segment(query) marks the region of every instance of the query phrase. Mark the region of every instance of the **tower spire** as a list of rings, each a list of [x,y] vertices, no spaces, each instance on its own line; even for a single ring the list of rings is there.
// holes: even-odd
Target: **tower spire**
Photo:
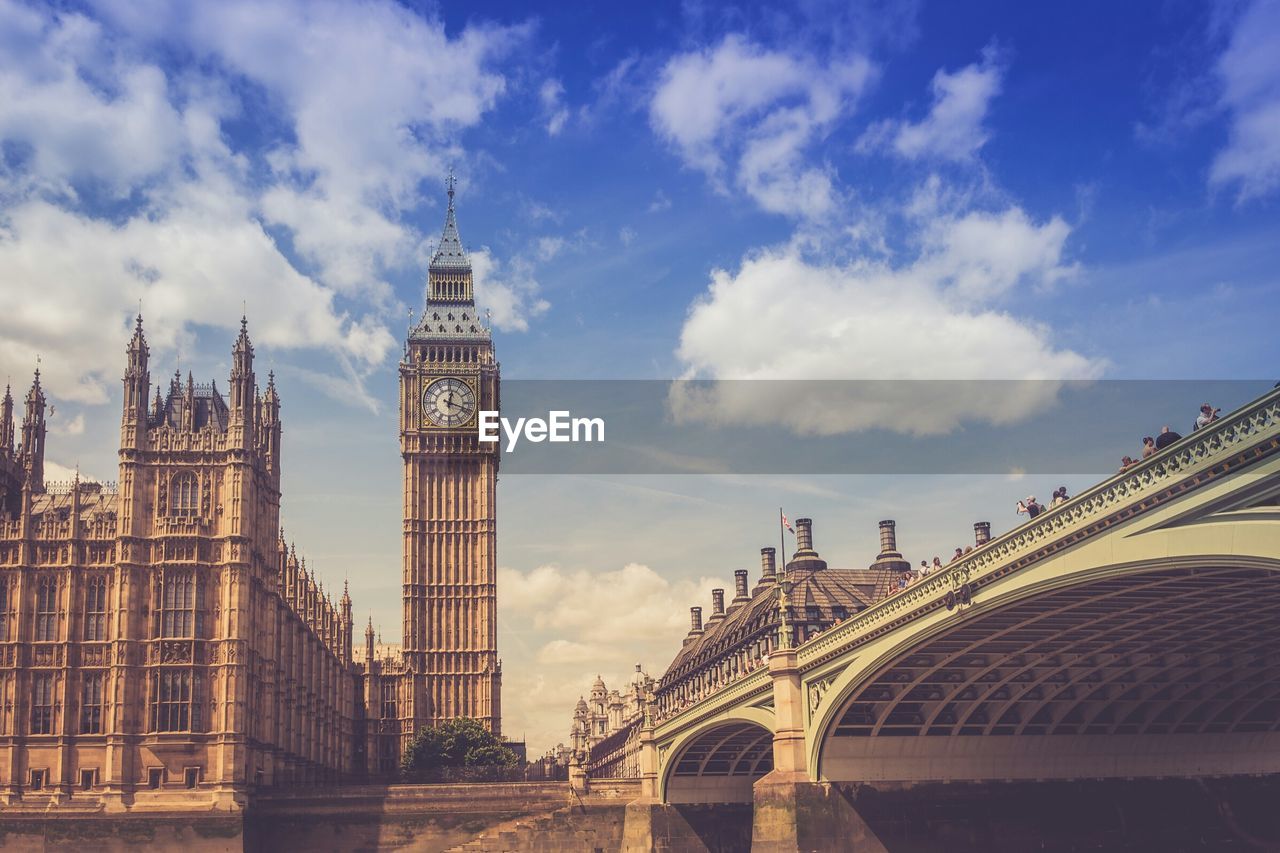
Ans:
[[[136,317],[134,333],[126,350],[127,364],[123,380],[124,386],[121,447],[140,448],[142,436],[146,432],[149,408],[150,379],[148,367],[149,351],[143,329],[143,319],[140,311]]]
[[[230,401],[232,432],[232,440],[237,447],[248,447],[252,445],[255,432],[255,415],[256,385],[253,369],[254,349],[247,332],[247,316],[242,314],[239,333],[232,350],[232,364],[230,376]]]
[[[454,200],[456,184],[451,170],[447,185],[447,193],[448,199],[445,222],[441,239],[430,263],[430,271],[466,271],[469,277],[471,266],[460,237],[457,225]]]
[[[13,410],[14,404],[9,384],[7,383],[2,403],[0,403],[0,451],[11,455],[15,446]]]
[[[21,456],[33,493],[44,493],[44,449],[46,430],[45,416],[46,400],[40,381],[40,371],[37,366],[34,375],[33,384],[26,397],[22,431]]]

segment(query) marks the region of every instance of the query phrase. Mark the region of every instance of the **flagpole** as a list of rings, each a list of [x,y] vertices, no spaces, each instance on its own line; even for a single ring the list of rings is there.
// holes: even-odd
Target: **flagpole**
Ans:
[[[785,526],[783,522],[784,517],[783,510],[779,506],[780,549],[780,556],[782,561],[781,570],[778,575],[777,582],[779,593],[779,615],[780,619],[779,634],[779,648],[791,648],[790,631],[787,623],[788,585],[785,576],[786,567],[785,546]]]
[[[782,573],[785,573],[786,560],[785,553],[785,540],[783,520],[783,510],[779,506],[779,521],[780,547],[779,556],[781,563]]]

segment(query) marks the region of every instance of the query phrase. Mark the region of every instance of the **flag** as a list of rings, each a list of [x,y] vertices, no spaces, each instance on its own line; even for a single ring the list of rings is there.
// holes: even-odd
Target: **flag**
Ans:
[[[784,512],[783,513],[780,508],[781,522],[783,527],[784,527],[795,535],[795,531],[790,522],[786,516]]]

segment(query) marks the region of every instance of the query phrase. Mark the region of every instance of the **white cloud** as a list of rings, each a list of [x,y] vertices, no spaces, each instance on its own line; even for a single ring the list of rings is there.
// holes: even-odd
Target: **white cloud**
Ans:
[[[672,205],[671,199],[660,189],[656,191],[654,198],[650,203],[647,209],[648,213],[653,213],[664,212],[671,209]]]
[[[45,483],[71,483],[78,476],[81,482],[101,482],[100,478],[95,477],[75,466],[67,466],[46,458],[44,465]]]
[[[527,572],[499,567],[500,620],[509,633],[505,637],[508,664],[520,656],[522,664],[507,666],[503,698],[506,719],[520,721],[521,730],[541,747],[567,740],[573,708],[579,696],[588,691],[596,673],[603,674],[609,689],[622,689],[639,661],[655,679],[675,654],[689,628],[689,606],[710,607],[710,588],[726,586],[723,580],[709,579],[671,581],[648,566],[633,563],[611,571],[568,570],[555,565],[543,565]]]
[[[419,239],[405,217],[425,200],[423,191],[458,154],[458,131],[477,124],[506,89],[496,63],[527,35],[527,28],[471,26],[450,38],[441,22],[383,0],[354,5],[332,2],[180,4],[103,2],[89,15],[28,7],[0,0],[0,134],[9,162],[0,169],[5,215],[0,227],[0,368],[26,365],[41,351],[51,393],[87,403],[103,402],[120,366],[101,359],[127,339],[132,307],[143,297],[152,347],[194,346],[197,326],[234,327],[246,297],[255,341],[275,347],[328,350],[339,366],[333,382],[356,385],[395,348],[384,321],[396,302],[385,276],[416,264]],[[527,297],[528,283],[492,283],[503,328],[522,328],[546,303]],[[246,101],[274,120],[245,131]],[[184,62],[168,71],[153,56]],[[108,214],[97,200],[105,197],[118,202]],[[342,396],[369,403],[367,393]],[[286,236],[288,256],[274,238]]]
[[[555,258],[565,247],[567,242],[565,238],[557,236],[546,236],[538,239],[535,246],[535,252],[538,260],[545,263]]]
[[[629,226],[625,226],[620,229],[618,234],[619,240],[625,247],[629,247],[634,241],[638,235],[635,229]]]
[[[617,650],[579,643],[563,639],[556,639],[548,642],[538,650],[536,660],[542,665],[613,662]]]
[[[855,102],[874,72],[870,63],[862,56],[843,57],[824,64],[809,56],[769,50],[738,35],[729,35],[715,47],[675,55],[664,67],[650,104],[650,121],[656,132],[676,149],[687,166],[703,171],[721,191],[727,191],[730,181],[768,211],[808,218],[817,218],[831,211],[836,202],[830,168],[805,162],[805,154]]]
[[[924,227],[920,254],[906,265],[862,259],[844,263],[809,259],[794,245],[749,254],[737,271],[715,270],[708,292],[694,303],[683,328],[677,353],[689,377],[720,379],[1040,379],[1091,378],[1100,372],[1102,363],[1054,345],[1047,327],[1014,316],[999,305],[1014,288],[1051,284],[1073,273],[1062,252],[1070,229],[1058,218],[1036,225],[1017,207],[998,213],[975,212],[941,217]],[[930,399],[922,399],[920,386],[887,382],[833,387],[848,398],[829,397],[824,406],[800,405],[810,392],[802,383],[772,388],[771,393],[795,394],[796,406],[780,398],[763,407],[753,383],[718,383],[707,387],[673,386],[671,402],[676,417],[719,423],[781,423],[801,433],[832,434],[879,426],[917,434],[945,432],[968,420],[1010,424],[1052,401],[1057,391],[1055,383],[939,383],[929,386]]]
[[[902,157],[909,159],[935,159],[960,161],[972,158],[989,139],[989,132],[984,125],[992,99],[1000,93],[1003,71],[998,63],[995,49],[989,47],[984,52],[982,62],[971,64],[955,72],[939,70],[932,79],[931,86],[933,100],[928,114],[916,123],[887,121],[874,124],[859,141],[859,149],[866,150],[886,146]]]
[[[476,302],[481,309],[490,311],[493,325],[501,331],[527,331],[529,319],[545,313],[551,304],[537,295],[539,287],[530,264],[519,256],[504,263],[495,258],[486,246],[471,253]]]
[[[87,403],[105,402],[123,363],[102,358],[102,353],[118,353],[129,336],[131,321],[120,308],[144,302],[150,344],[171,351],[188,328],[196,323],[234,329],[246,301],[257,343],[282,348],[327,348],[361,366],[377,365],[394,346],[394,339],[380,324],[354,319],[335,310],[332,293],[292,268],[257,222],[230,211],[181,206],[157,217],[138,215],[118,225],[75,214],[44,201],[29,201],[9,211],[7,227],[0,235],[0,278],[12,285],[0,290],[0,361],[9,364],[29,364],[37,351],[44,353],[46,381],[55,395]]]
[[[1275,0],[1259,0],[1246,9],[1236,23],[1227,48],[1219,62],[1217,70],[1222,82],[1221,105],[1229,114],[1228,144],[1215,156],[1208,179],[1213,186],[1236,185],[1241,200],[1264,195],[1280,188],[1280,50],[1275,49],[1280,36],[1280,3]]]
[[[53,416],[49,416],[47,430],[55,435],[76,436],[84,434],[86,427],[86,420],[83,412],[79,412],[71,417],[58,417],[56,411]]]
[[[558,79],[547,79],[539,89],[539,98],[542,108],[548,135],[557,136],[563,129],[569,118],[569,112],[564,103],[564,86]]]
[[[712,580],[672,582],[644,564],[631,563],[612,571],[566,571],[555,565],[540,566],[527,573],[500,568],[498,581],[504,592],[504,611],[517,613],[531,621],[535,629],[552,632],[573,643],[615,647],[615,654],[622,654],[624,662],[645,651],[670,658],[688,627],[688,607],[710,599],[710,588],[718,583]]]
[[[126,196],[134,185],[174,169],[187,144],[181,115],[169,101],[166,76],[155,66],[128,62],[111,52],[100,26],[82,15],[70,14],[54,18],[26,7],[0,2],[0,139],[17,146],[29,159],[24,170],[0,171],[0,186],[10,191],[37,188],[61,195],[73,195],[72,180],[93,180],[115,195]]]

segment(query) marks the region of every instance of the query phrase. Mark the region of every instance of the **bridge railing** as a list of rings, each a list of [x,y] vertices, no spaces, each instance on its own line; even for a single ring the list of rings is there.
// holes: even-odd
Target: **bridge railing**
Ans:
[[[860,639],[867,639],[893,627],[922,605],[935,602],[966,583],[971,584],[1023,557],[1030,556],[1047,544],[1074,530],[1082,539],[1089,524],[1111,515],[1119,506],[1155,496],[1177,482],[1185,482],[1188,476],[1203,472],[1244,448],[1271,439],[1273,446],[1280,446],[1280,389],[1276,389],[1093,487],[978,548],[941,570],[886,598],[802,644],[797,651],[802,669],[818,664]]]

